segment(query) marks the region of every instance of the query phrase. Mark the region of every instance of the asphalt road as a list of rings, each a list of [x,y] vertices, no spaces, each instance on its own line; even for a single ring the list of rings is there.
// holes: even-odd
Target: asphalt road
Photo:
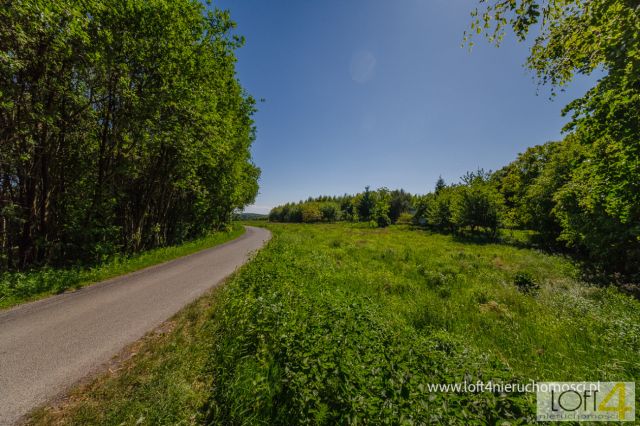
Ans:
[[[246,232],[240,237],[225,244],[137,272],[89,286],[75,292],[63,294],[0,312],[0,425],[9,425],[18,422],[28,412],[65,392],[69,387],[107,362],[125,346],[137,340],[169,318],[183,307],[219,283],[249,259],[250,255],[270,239],[271,234],[263,228],[246,227]]]

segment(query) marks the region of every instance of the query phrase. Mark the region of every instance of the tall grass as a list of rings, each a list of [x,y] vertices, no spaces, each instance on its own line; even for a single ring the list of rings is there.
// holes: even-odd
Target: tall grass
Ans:
[[[210,424],[233,425],[319,424],[530,424],[535,422],[535,394],[511,393],[447,394],[429,391],[428,384],[494,380],[502,382],[636,380],[640,373],[640,303],[614,289],[597,287],[579,281],[579,269],[567,259],[509,245],[456,240],[452,237],[394,227],[382,230],[347,224],[325,225],[269,225],[275,238],[223,287],[177,317],[174,331],[160,341],[141,347],[142,359],[127,362],[122,371],[102,378],[86,389],[75,390],[73,401],[59,409],[39,411],[36,424]]]
[[[428,392],[428,383],[449,383],[467,380],[522,382],[535,381],[632,380],[640,376],[640,303],[612,289],[593,287],[578,281],[578,269],[566,259],[508,245],[460,243],[451,237],[404,229],[368,229],[347,225],[270,225],[277,236],[266,250],[225,288],[215,315],[214,351],[210,363],[214,379],[207,421],[219,424],[271,424],[400,423],[445,422],[459,424],[505,420],[526,424],[535,420],[534,394],[446,394]]]

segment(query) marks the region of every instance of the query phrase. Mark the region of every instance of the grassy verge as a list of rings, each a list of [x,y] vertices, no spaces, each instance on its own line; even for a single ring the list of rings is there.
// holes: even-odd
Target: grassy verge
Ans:
[[[124,351],[119,360],[110,365],[108,371],[88,383],[78,386],[63,400],[52,406],[40,409],[33,414],[28,424],[48,426],[58,424],[79,425],[163,425],[194,424],[199,418],[199,410],[207,401],[211,384],[209,375],[205,374],[207,362],[213,349],[211,315],[211,310],[216,300],[219,289],[215,289],[184,309],[157,330]]]
[[[185,344],[183,334],[175,331],[148,350],[149,361],[133,361],[126,374],[129,378],[105,377],[60,412],[40,411],[39,424],[63,423],[74,424],[131,424],[207,423],[212,424],[419,424],[424,423],[473,424],[529,424],[535,421],[535,394],[446,394],[429,391],[429,384],[492,380],[525,383],[529,381],[632,381],[640,375],[640,303],[614,289],[594,287],[578,281],[578,270],[568,259],[508,245],[456,241],[453,237],[400,228],[372,229],[347,224],[325,225],[269,225],[275,239],[215,295],[215,303],[207,303],[202,311],[193,311],[194,337]],[[176,404],[162,399],[174,392],[174,382],[185,384]]]
[[[235,224],[229,232],[217,232],[205,237],[176,246],[165,247],[147,251],[133,256],[117,256],[102,264],[89,268],[78,268],[62,269],[48,268],[26,272],[6,272],[0,275],[0,309],[35,300],[72,289],[77,289],[90,284],[135,271],[199,251],[231,240],[243,234],[245,229],[239,224]]]

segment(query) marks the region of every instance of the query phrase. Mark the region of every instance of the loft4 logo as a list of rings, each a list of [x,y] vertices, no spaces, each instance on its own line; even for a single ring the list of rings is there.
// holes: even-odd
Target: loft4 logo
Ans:
[[[537,384],[537,421],[602,421],[606,422],[629,421],[635,421],[635,383],[631,382],[546,382]]]
[[[629,401],[631,405],[635,405],[635,400],[628,401],[626,393],[626,388],[625,383],[616,383],[614,386],[598,405],[598,411],[607,412],[612,412],[617,413],[619,422],[625,420],[627,413],[633,410],[632,406],[627,405]],[[594,397],[594,407],[597,400]]]

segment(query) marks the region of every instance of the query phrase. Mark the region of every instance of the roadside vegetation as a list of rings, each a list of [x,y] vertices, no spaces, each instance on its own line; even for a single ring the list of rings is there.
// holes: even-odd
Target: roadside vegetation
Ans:
[[[139,368],[136,361],[120,376],[99,379],[90,391],[59,410],[41,410],[40,425],[62,418],[69,424],[96,423],[107,424],[132,423],[143,417],[140,424],[152,424],[151,419],[220,424],[336,424],[406,422],[442,422],[452,424],[493,423],[504,419],[520,425],[534,422],[535,394],[451,394],[429,391],[428,384],[481,380],[524,383],[530,381],[633,380],[640,375],[640,302],[612,288],[592,286],[579,280],[578,268],[567,258],[485,239],[467,239],[399,226],[380,229],[361,224],[269,225],[275,239],[219,291],[204,323],[194,329],[207,349],[206,361],[193,362],[189,382],[198,383],[196,391],[185,394],[191,411],[169,404],[160,404],[149,396],[149,390],[163,396],[173,371],[161,365],[191,358],[189,352],[179,347],[180,333],[172,333]],[[146,385],[133,385],[142,379]]]
[[[0,277],[0,309],[10,307],[28,301],[35,300],[72,289],[77,289],[107,279],[128,273],[183,256],[229,241],[243,234],[245,228],[237,223],[232,225],[228,231],[218,231],[192,241],[179,245],[154,249],[131,255],[115,255],[91,267],[80,266],[67,268],[44,268],[21,272],[1,272]]]
[[[36,410],[25,424],[46,426],[55,425],[184,425],[198,423],[201,407],[207,402],[212,377],[204,371],[213,348],[211,315],[213,306],[216,302],[219,289],[214,289],[182,310],[168,321],[136,343],[128,347],[106,367],[105,371],[94,379],[78,386],[53,406]]]

